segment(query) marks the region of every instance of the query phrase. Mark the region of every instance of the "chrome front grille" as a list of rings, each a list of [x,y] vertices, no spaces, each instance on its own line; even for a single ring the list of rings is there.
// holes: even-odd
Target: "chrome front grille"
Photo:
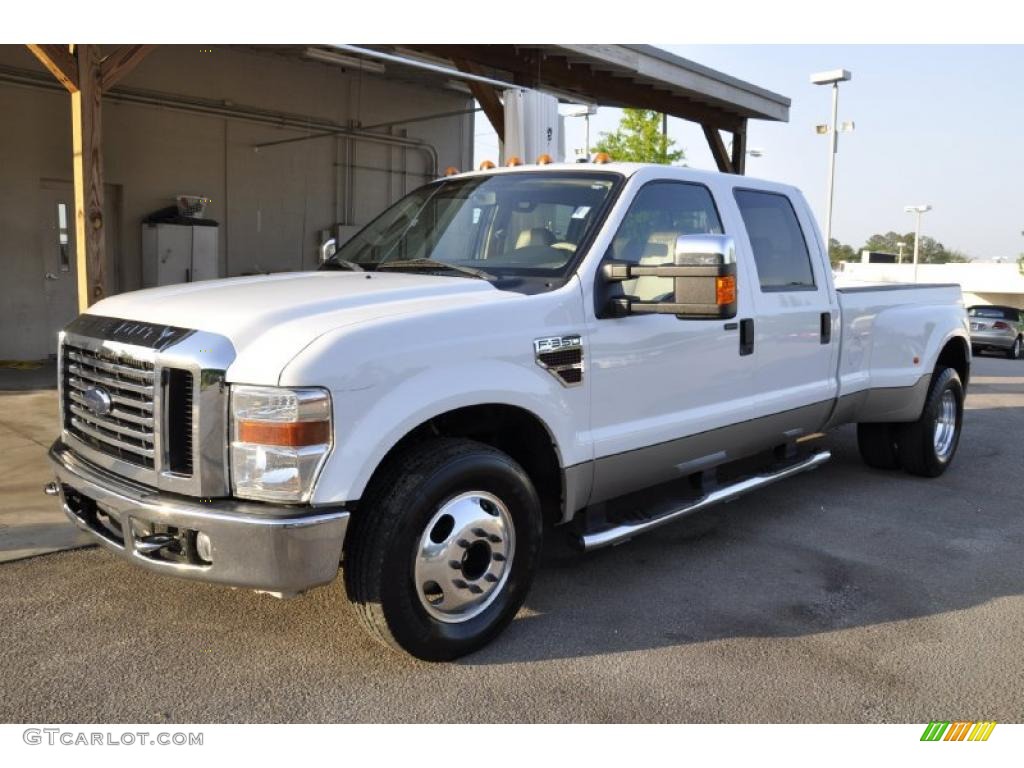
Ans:
[[[155,468],[154,403],[156,382],[154,364],[109,351],[94,351],[66,342],[63,348],[63,369],[65,373],[65,428],[83,442],[102,452],[127,462],[151,469]]]
[[[63,441],[84,459],[132,481],[164,491],[201,497],[223,496],[229,494],[226,371],[236,354],[228,338],[213,333],[86,314],[80,316],[61,333],[60,377]]]

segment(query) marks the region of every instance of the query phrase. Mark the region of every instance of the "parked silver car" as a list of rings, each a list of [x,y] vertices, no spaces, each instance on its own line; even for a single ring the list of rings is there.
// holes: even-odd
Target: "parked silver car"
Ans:
[[[1024,355],[1024,310],[1005,306],[991,305],[970,306],[967,311],[970,322],[970,331],[972,350],[974,354],[987,350],[995,350],[1001,352],[1011,359],[1021,359]]]

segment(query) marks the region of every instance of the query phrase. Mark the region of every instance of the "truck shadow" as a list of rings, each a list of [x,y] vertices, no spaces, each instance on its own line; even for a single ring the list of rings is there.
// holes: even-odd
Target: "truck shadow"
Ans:
[[[853,427],[842,428],[826,440],[834,459],[823,468],[659,529],[616,548],[588,554],[576,553],[564,539],[549,535],[543,565],[524,609],[501,639],[461,663],[475,666],[595,656],[741,637],[792,637],[925,617],[975,606],[1002,596],[1024,594],[1024,570],[1019,566],[1024,537],[1021,497],[1023,408],[978,408],[986,386],[971,398],[957,462],[941,479],[925,480],[898,472],[871,471],[860,462]],[[939,631],[920,621],[900,630],[922,640]]]

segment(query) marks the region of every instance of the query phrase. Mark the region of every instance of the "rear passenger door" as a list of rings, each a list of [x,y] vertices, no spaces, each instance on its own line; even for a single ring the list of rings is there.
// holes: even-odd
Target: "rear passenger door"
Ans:
[[[752,256],[755,268],[754,303],[756,377],[758,389],[757,416],[784,414],[782,421],[787,437],[794,437],[820,429],[830,412],[836,392],[835,353],[838,341],[833,330],[838,330],[836,301],[826,269],[827,260],[822,252],[807,208],[802,198],[793,199],[783,192],[736,187],[734,195],[744,226],[738,238],[746,238],[746,252]]]

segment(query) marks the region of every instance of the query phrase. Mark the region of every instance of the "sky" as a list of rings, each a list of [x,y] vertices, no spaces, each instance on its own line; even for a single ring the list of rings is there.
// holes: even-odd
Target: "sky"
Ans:
[[[829,157],[828,137],[815,134],[814,126],[830,121],[830,88],[810,84],[811,73],[843,67],[853,73],[852,81],[840,85],[839,122],[854,121],[855,131],[840,134],[832,236],[858,249],[875,232],[912,232],[915,217],[904,212],[905,205],[930,204],[934,209],[922,217],[922,234],[978,259],[1016,259],[1024,250],[1024,46],[960,46],[662,45],[674,53],[792,99],[789,123],[752,120],[748,130],[748,149],[761,149],[763,157],[747,157],[747,175],[798,185],[823,222]],[[686,153],[686,164],[698,168],[716,168],[699,125],[670,118],[669,135]],[[497,138],[482,113],[476,113],[476,157],[497,159]],[[591,120],[591,140],[616,127],[621,110],[603,107]],[[566,155],[584,144],[584,120],[566,118]]]

